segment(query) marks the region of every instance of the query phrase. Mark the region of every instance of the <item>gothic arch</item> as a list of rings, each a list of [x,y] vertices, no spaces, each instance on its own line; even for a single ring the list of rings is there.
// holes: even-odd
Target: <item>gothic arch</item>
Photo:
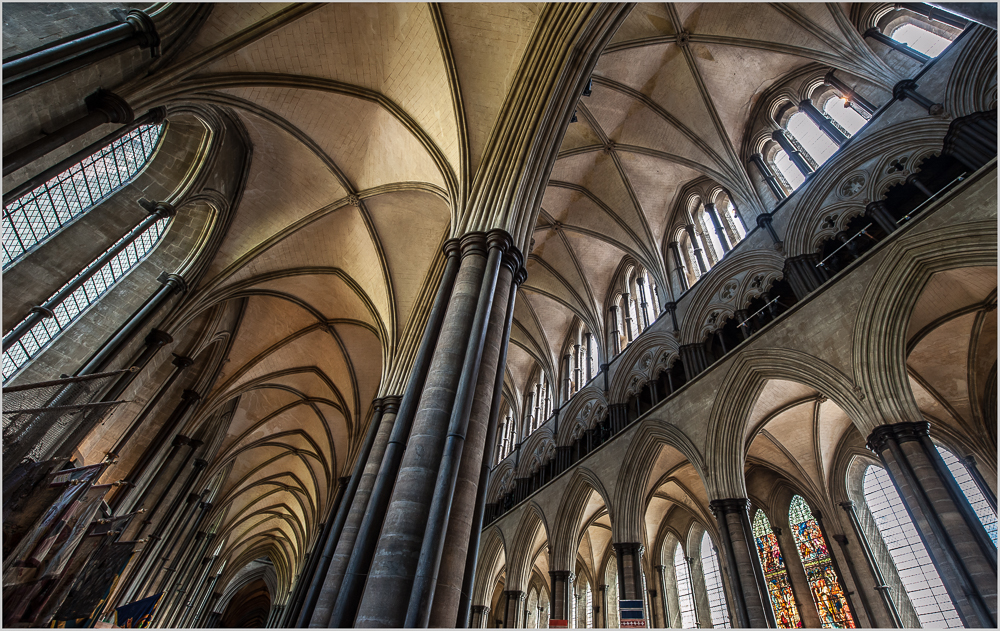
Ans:
[[[746,497],[743,469],[747,426],[750,412],[766,382],[772,379],[781,379],[801,383],[814,389],[832,400],[860,427],[875,427],[871,412],[862,402],[865,398],[849,378],[834,367],[815,357],[797,350],[787,349],[762,349],[742,352],[736,356],[716,397],[710,414],[706,447],[707,486],[711,499]],[[728,463],[722,454],[729,457]]]
[[[629,345],[617,362],[618,366],[609,388],[609,402],[620,403],[627,401],[630,396],[636,394],[645,383],[656,378],[660,372],[667,369],[678,353],[677,340],[670,334],[650,331]]]
[[[493,587],[494,580],[498,571],[498,565],[502,565],[507,558],[506,547],[502,532],[499,528],[494,526],[486,530],[480,547],[472,598],[472,604],[490,606],[489,600]]]
[[[506,563],[506,589],[524,591],[530,579],[535,555],[531,547],[537,537],[540,527],[546,540],[552,545],[551,531],[549,527],[543,511],[533,500],[525,503],[521,518],[513,539],[508,550],[505,543]]]
[[[555,570],[572,570],[575,564],[579,542],[581,520],[591,493],[597,493],[601,498],[610,515],[614,515],[613,506],[609,501],[610,497],[598,475],[581,465],[575,469],[558,508],[550,545],[552,546],[551,559],[551,567]]]
[[[853,367],[858,383],[871,397],[878,415],[870,418],[860,417],[854,419],[867,434],[880,424],[874,419],[891,419],[895,422],[921,420],[923,416],[914,398],[908,379],[906,365],[906,332],[915,303],[933,273],[962,267],[995,266],[997,259],[997,227],[994,220],[941,227],[929,232],[906,235],[894,242],[867,287],[859,307],[853,334]]]

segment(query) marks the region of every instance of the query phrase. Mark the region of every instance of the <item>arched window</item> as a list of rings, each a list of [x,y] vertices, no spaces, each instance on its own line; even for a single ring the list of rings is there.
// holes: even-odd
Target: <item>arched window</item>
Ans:
[[[830,554],[818,523],[815,519],[808,505],[801,496],[796,495],[792,500],[789,511],[789,523],[810,588],[811,594],[822,624],[823,628],[856,628],[847,602],[840,585],[839,578],[833,568]]]
[[[780,628],[800,628],[802,625],[783,559],[778,544],[777,539],[773,532],[768,519],[762,510],[757,510],[752,527],[758,553],[763,569],[775,617]]]
[[[746,236],[746,232],[744,228],[741,220],[737,215],[736,208],[727,194],[717,206],[720,211],[720,217],[729,229],[727,231],[733,239],[732,244],[734,246]]]
[[[837,151],[838,145],[831,140],[810,117],[802,111],[798,111],[791,116],[786,125],[787,130],[790,134],[817,164],[822,165]]]
[[[889,35],[893,39],[904,44],[917,51],[932,58],[939,56],[952,42],[913,23],[905,23],[893,30]]]
[[[882,467],[871,465],[865,471],[863,485],[865,502],[875,521],[879,532],[889,552],[896,570],[922,627],[962,627],[962,623],[946,590],[922,542],[887,473]]]
[[[674,558],[674,565],[679,609],[683,628],[697,628],[692,587],[687,560],[679,542],[675,547]]]
[[[539,617],[538,614],[538,592],[533,586],[526,601],[525,617],[526,621],[526,628],[538,628]]]
[[[701,546],[701,559],[710,610],[712,626],[716,628],[730,628],[728,609],[718,558],[718,553],[707,531],[703,535]]]
[[[66,296],[51,309],[54,317],[43,319],[13,343],[4,353],[2,371],[5,382],[32,358],[36,356],[55,338],[103,296],[151,252],[164,234],[170,219],[163,218],[154,222],[139,233],[134,228],[44,302],[49,303],[68,287],[82,277],[89,276],[79,287]],[[119,252],[103,264],[99,264],[105,255],[120,247]]]
[[[990,505],[972,477],[966,466],[951,451],[940,445],[935,445],[939,453],[975,512],[995,546],[997,542],[997,515]]]
[[[829,98],[824,106],[823,112],[836,122],[850,136],[854,136],[869,121],[852,107],[845,98]]]
[[[792,162],[790,158],[785,151],[780,149],[774,154],[773,163],[789,191],[790,192],[798,188],[805,180],[804,176]]]
[[[142,171],[158,144],[164,125],[145,125],[137,128],[46,182],[5,205],[3,212],[3,266],[4,270],[36,245],[61,230],[68,222],[85,213],[108,198],[132,180]]]

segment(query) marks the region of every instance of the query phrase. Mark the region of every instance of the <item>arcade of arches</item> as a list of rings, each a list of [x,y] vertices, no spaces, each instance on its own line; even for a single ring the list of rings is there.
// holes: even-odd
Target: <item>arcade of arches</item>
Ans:
[[[3,23],[4,626],[103,625],[141,614],[158,627],[997,627],[997,355],[996,4],[367,4],[7,3]]]

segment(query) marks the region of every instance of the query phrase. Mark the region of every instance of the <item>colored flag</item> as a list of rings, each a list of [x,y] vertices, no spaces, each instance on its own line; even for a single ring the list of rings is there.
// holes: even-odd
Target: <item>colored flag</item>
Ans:
[[[148,628],[152,621],[154,611],[162,595],[162,591],[161,593],[116,608],[116,621],[115,625],[120,628]]]

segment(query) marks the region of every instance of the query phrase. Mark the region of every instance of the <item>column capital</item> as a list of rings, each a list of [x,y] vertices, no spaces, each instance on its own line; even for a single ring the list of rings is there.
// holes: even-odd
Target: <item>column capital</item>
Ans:
[[[526,599],[526,594],[524,591],[516,590],[505,590],[504,593],[509,599],[522,601]]]
[[[464,235],[460,238],[461,250],[461,254],[463,258],[471,255],[486,256],[488,251],[486,233],[480,232],[471,232]]]
[[[382,402],[383,414],[389,414],[398,412],[402,397],[397,395],[388,395],[382,398]]]
[[[349,476],[345,476],[338,478],[338,483],[341,489],[342,488],[347,488],[345,487],[349,484],[351,477]]]
[[[134,120],[134,112],[131,107],[124,98],[108,90],[102,88],[85,98],[85,104],[90,112],[99,112],[103,114],[107,117],[109,123],[120,124],[131,124]]]
[[[166,120],[167,110],[165,106],[159,106],[150,109],[147,113],[150,123],[154,125],[158,125],[162,123]]]
[[[930,435],[930,423],[922,421],[913,423],[908,422],[883,425],[875,428],[868,438],[867,443],[868,448],[877,454],[884,451],[888,446],[890,440],[900,443],[917,440]]]
[[[750,501],[746,498],[728,498],[726,499],[720,499],[712,500],[709,504],[710,509],[717,518],[721,515],[736,513],[749,514]]]
[[[455,256],[459,255],[461,252],[461,243],[460,239],[454,238],[446,240],[443,246],[443,251],[446,257]]]
[[[567,570],[550,570],[549,573],[550,577],[554,580],[564,580],[570,582],[574,582],[576,577],[574,572]]]
[[[156,329],[152,329],[145,339],[145,345],[150,346],[160,347],[173,342],[172,336],[162,330]]]
[[[181,395],[181,400],[184,402],[188,402],[193,403],[197,402],[201,399],[201,395],[197,391],[189,389],[185,389]]]
[[[186,282],[182,276],[164,271],[157,277],[157,281],[172,288],[175,292],[186,293],[188,288]]]
[[[195,459],[193,463],[193,467],[198,470],[203,469],[207,466],[208,462],[203,459]]]
[[[191,438],[178,434],[173,438],[172,445],[178,446],[182,446],[190,444]]]
[[[637,542],[628,542],[614,543],[613,541],[612,545],[614,550],[623,554],[630,554],[634,553],[638,555],[642,555],[644,551],[644,544]]]
[[[153,58],[159,57],[159,50],[160,40],[153,19],[143,11],[136,9],[130,9],[125,18],[126,22],[132,26],[134,31],[133,35],[138,41],[140,48],[153,48]]]
[[[182,370],[187,368],[194,364],[194,360],[188,357],[180,355],[173,354],[174,358],[171,363],[178,368]]]

